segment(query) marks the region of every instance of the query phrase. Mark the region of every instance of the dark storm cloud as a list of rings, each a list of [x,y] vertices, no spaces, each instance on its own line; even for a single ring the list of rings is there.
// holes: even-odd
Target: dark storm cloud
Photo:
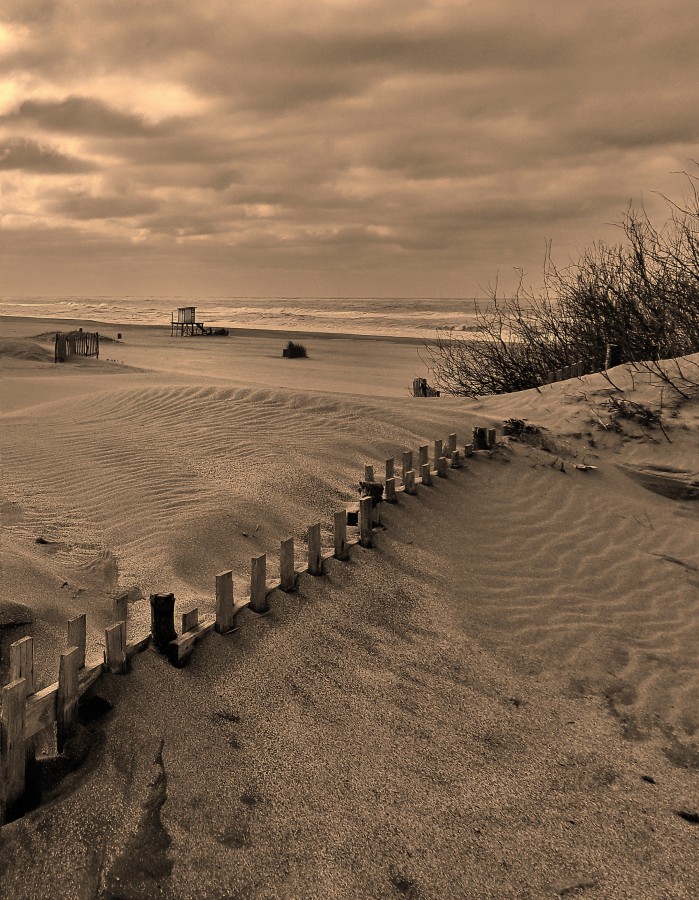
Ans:
[[[54,203],[53,207],[56,212],[69,218],[80,220],[133,217],[153,212],[158,209],[159,204],[153,199],[149,197],[120,196],[116,195],[108,196],[92,196],[85,194],[73,194],[64,197]]]
[[[71,174],[85,173],[93,171],[97,168],[93,163],[63,153],[51,147],[41,145],[33,140],[20,138],[11,138],[4,140],[0,140],[0,170],[21,170],[48,175]]]
[[[42,130],[76,134],[97,135],[104,137],[146,137],[151,138],[170,133],[176,127],[176,123],[150,125],[145,122],[143,117],[121,112],[94,98],[79,96],[70,96],[60,101],[51,101],[27,100],[21,103],[16,110],[0,118],[0,122],[7,125],[32,123]]]

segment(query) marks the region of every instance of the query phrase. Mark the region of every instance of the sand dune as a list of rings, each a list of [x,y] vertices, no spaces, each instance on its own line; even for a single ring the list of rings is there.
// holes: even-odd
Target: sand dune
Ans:
[[[457,431],[463,443],[473,426],[524,418],[539,431],[512,439],[387,511],[373,551],[355,548],[349,563],[328,562],[323,579],[302,576],[298,595],[272,594],[270,616],[248,614],[235,636],[207,638],[186,670],[176,671],[154,653],[138,657],[128,678],[103,678],[98,691],[116,707],[99,729],[103,742],[80,771],[56,787],[56,800],[4,828],[0,864],[9,896],[50,897],[59,878],[62,896],[164,896],[694,897],[699,889],[697,807],[699,676],[699,513],[690,495],[673,498],[647,489],[638,471],[670,471],[696,481],[699,399],[683,400],[658,381],[617,370],[611,377],[641,404],[662,405],[666,433],[608,415],[612,386],[599,375],[484,401],[412,400],[405,390],[419,370],[414,347],[401,343],[314,338],[309,361],[281,361],[275,336],[181,343],[156,330],[131,328],[106,369],[46,365],[13,350],[2,358],[3,575],[8,598],[34,608],[34,625],[3,630],[3,662],[8,641],[32,629],[39,647],[42,684],[54,678],[66,617],[88,610],[91,652],[97,653],[114,592],[173,590],[180,610],[195,604],[212,611],[214,573],[232,566],[237,596],[246,593],[250,556],[267,551],[269,583],[275,578],[279,541],[293,533],[301,568],[306,526],[318,520],[328,548],[332,512],[354,499],[365,462],[381,473],[384,458]],[[148,602],[132,602],[130,627],[135,634],[148,628]],[[17,337],[36,335],[41,326],[17,320]]]

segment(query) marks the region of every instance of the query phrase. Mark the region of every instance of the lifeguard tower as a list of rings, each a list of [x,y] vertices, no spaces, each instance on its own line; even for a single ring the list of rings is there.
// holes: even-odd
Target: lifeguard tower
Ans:
[[[228,336],[229,332],[224,328],[219,328],[205,327],[203,323],[196,321],[196,307],[181,307],[172,311],[171,316],[171,336],[196,336],[200,335],[213,336]]]

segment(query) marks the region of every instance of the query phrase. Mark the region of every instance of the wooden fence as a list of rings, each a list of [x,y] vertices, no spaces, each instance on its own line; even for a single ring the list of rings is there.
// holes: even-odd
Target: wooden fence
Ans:
[[[84,332],[81,330],[64,333],[56,333],[54,362],[62,362],[74,355],[99,358],[99,333]]]
[[[396,503],[398,493],[417,494],[416,484],[431,486],[433,476],[446,480],[449,467],[456,470],[462,466],[462,452],[457,449],[457,434],[451,433],[446,441],[434,440],[431,462],[428,444],[419,448],[419,474],[414,470],[412,449],[403,451],[401,483],[397,483],[394,457],[386,459],[384,483],[375,480],[373,466],[366,466],[358,503],[334,513],[332,551],[322,552],[320,521],[309,526],[306,535],[306,568],[296,570],[293,536],[280,542],[278,582],[268,585],[266,553],[251,558],[249,595],[238,600],[234,598],[232,569],[217,574],[214,581],[215,615],[202,617],[197,607],[182,614],[180,635],[174,627],[175,596],[171,593],[151,594],[151,632],[135,642],[127,642],[127,596],[114,599],[115,624],[105,630],[102,659],[86,662],[86,614],[81,615],[67,622],[66,648],[60,655],[57,682],[37,691],[34,676],[34,639],[28,636],[11,644],[9,683],[2,688],[2,712],[0,718],[0,824],[17,817],[23,812],[27,779],[32,777],[37,735],[47,731],[59,755],[77,727],[79,698],[106,673],[121,675],[128,671],[130,658],[152,644],[176,666],[185,665],[197,643],[213,630],[223,635],[237,631],[241,611],[247,608],[260,616],[269,612],[268,597],[277,589],[287,593],[296,591],[299,574],[322,576],[327,559],[348,560],[351,546],[373,547],[375,526],[381,521],[381,502]],[[463,457],[495,448],[496,429],[474,428],[472,443],[464,446]],[[357,530],[351,537],[347,531],[348,523],[356,523]]]
[[[616,345],[607,343],[604,362],[602,366],[599,359],[585,359],[549,372],[547,374],[544,382],[549,384],[587,375],[611,368],[622,363],[620,348]]]

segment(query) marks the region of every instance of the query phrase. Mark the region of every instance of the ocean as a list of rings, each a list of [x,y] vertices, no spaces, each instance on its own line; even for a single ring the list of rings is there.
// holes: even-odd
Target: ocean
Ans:
[[[307,331],[425,338],[434,337],[437,330],[471,331],[475,329],[476,298],[298,298],[204,297],[194,298],[172,297],[77,297],[18,297],[6,296],[0,298],[0,315],[92,320],[114,324],[170,325],[172,311],[177,307],[193,306],[197,307],[196,319],[207,326],[270,329],[296,332]]]

